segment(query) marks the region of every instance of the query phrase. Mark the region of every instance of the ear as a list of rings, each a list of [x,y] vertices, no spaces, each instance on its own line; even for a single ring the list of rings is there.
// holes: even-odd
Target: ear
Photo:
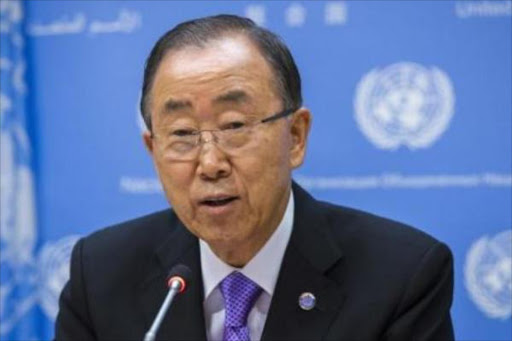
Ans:
[[[308,136],[311,125],[312,119],[310,111],[303,107],[293,114],[290,129],[292,140],[290,154],[290,163],[291,167],[295,169],[300,166],[303,162],[305,157],[307,141]]]
[[[151,132],[150,133],[147,129],[145,132],[144,130],[143,137],[144,143],[146,148],[151,155],[153,155],[154,149],[154,143]]]

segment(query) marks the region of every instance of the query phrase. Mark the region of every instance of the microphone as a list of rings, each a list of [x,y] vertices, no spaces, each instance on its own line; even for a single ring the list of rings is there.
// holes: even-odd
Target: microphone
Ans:
[[[167,295],[156,317],[155,318],[151,327],[147,332],[144,337],[144,341],[154,341],[156,337],[156,334],[160,326],[167,311],[172,303],[175,296],[180,293],[183,293],[186,289],[188,280],[191,278],[191,272],[190,268],[186,266],[181,264],[177,264],[171,269],[167,278],[167,283],[169,290]]]

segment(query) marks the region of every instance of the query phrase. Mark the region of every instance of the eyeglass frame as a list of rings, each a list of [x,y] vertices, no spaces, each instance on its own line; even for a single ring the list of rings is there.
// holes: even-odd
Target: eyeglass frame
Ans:
[[[255,122],[253,126],[278,120],[285,117],[289,116],[297,111],[298,109],[288,108]],[[202,132],[210,132],[216,141],[218,138],[215,132],[225,131],[225,129],[206,129],[202,130],[196,130],[190,135],[195,135],[199,136],[195,145],[194,144],[194,148],[196,148],[203,143],[210,142],[202,140]],[[151,140],[158,136],[151,129],[150,134]]]

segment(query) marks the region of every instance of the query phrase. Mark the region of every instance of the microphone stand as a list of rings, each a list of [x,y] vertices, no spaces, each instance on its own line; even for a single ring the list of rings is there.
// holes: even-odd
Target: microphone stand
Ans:
[[[172,302],[175,296],[180,292],[182,284],[179,280],[173,280],[170,287],[169,291],[155,319],[151,327],[145,335],[144,337],[144,341],[154,341],[156,337],[156,334],[162,322],[164,317]]]

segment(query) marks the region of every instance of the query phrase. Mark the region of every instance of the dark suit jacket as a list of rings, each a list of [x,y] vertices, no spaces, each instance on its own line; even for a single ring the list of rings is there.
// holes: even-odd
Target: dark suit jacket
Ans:
[[[453,332],[449,310],[452,302],[453,274],[451,253],[446,246],[427,235],[410,227],[362,212],[317,201],[294,183],[295,211],[293,232],[284,257],[262,337],[266,340],[453,340]],[[167,292],[165,279],[168,271],[174,264],[181,263],[189,266],[193,272],[191,283],[186,292],[176,298],[157,336],[157,340],[205,340],[206,336],[202,305],[203,291],[197,238],[188,232],[171,209],[99,231],[79,241],[73,251],[71,262],[71,276],[61,295],[59,312],[56,325],[56,338],[60,340],[121,339],[142,339],[155,316]],[[311,292],[318,298],[315,308],[309,311],[302,310],[297,303],[302,292]]]

